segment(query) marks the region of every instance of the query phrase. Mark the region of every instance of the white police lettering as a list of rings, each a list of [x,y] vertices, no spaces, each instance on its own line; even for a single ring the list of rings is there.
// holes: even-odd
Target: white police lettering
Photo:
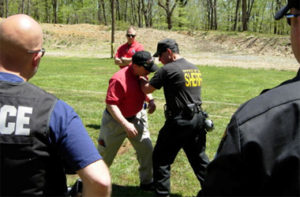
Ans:
[[[7,105],[5,105],[1,107],[0,112],[0,133],[3,134],[13,134],[14,131],[16,136],[17,135],[23,135],[27,136],[31,133],[29,128],[24,128],[24,125],[29,125],[30,119],[27,114],[32,114],[33,109],[32,108],[32,107],[19,106],[17,110],[15,106]],[[7,117],[16,117],[16,121],[14,122],[7,122]]]

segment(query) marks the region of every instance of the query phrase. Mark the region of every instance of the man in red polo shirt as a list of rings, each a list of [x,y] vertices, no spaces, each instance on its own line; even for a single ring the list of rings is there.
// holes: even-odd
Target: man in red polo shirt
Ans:
[[[144,49],[143,45],[139,43],[135,40],[136,34],[136,30],[131,26],[130,26],[127,31],[126,34],[127,39],[127,43],[124,44],[119,47],[116,54],[115,55],[114,60],[115,58],[115,64],[119,65],[120,68],[123,68],[127,66],[131,63],[132,59],[132,57],[135,53],[139,51],[143,51]]]
[[[141,51],[134,54],[132,58],[132,64],[116,72],[109,81],[109,85],[106,98],[106,108],[103,113],[100,133],[98,141],[98,149],[107,165],[111,165],[119,149],[126,137],[127,137],[136,151],[138,161],[140,165],[139,169],[140,179],[140,187],[144,190],[151,190],[153,178],[152,157],[153,148],[147,122],[144,118],[142,113],[140,113],[145,101],[148,101],[148,113],[154,113],[156,106],[153,99],[149,99],[142,91],[140,87],[140,76],[146,76],[151,72],[155,72],[158,68],[154,63],[153,59],[150,53],[145,51]]]

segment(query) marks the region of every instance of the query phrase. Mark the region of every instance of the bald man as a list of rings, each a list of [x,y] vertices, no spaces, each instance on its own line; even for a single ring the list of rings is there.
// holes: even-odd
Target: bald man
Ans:
[[[0,26],[0,162],[0,196],[31,196],[35,195],[48,196],[65,196],[67,192],[65,170],[76,171],[83,182],[83,196],[110,196],[111,190],[111,181],[108,169],[87,133],[79,117],[70,106],[61,100],[37,87],[27,82],[37,71],[39,63],[46,50],[42,48],[43,38],[42,30],[39,24],[29,16],[20,14],[11,16],[1,21]]]
[[[127,29],[126,34],[127,42],[118,48],[114,58],[115,60],[115,64],[119,66],[121,68],[123,68],[129,65],[132,61],[132,57],[135,53],[139,51],[143,51],[144,49],[143,45],[137,42],[135,38],[136,38],[136,31],[133,26],[131,26]]]

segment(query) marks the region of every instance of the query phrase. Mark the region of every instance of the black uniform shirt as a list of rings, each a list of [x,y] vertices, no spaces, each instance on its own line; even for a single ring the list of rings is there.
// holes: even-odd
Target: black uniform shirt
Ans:
[[[202,77],[199,69],[194,65],[190,63],[183,58],[181,58],[165,65],[156,72],[154,76],[150,81],[150,85],[159,90],[163,85],[164,93],[168,110],[175,112],[179,111],[184,108],[186,104],[195,103],[201,104],[201,91]]]
[[[251,196],[256,195],[263,196],[267,195],[280,196],[300,196],[300,133],[300,78],[298,73],[296,77],[283,83],[277,87],[267,91],[242,105],[233,116],[227,128],[225,135],[222,140],[215,158],[208,167],[203,191],[204,195],[217,195],[221,196],[226,195],[244,195]]]

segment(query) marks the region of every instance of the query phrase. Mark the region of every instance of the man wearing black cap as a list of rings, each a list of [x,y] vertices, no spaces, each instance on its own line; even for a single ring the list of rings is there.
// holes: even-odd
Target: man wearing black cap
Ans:
[[[158,196],[168,196],[170,193],[170,171],[171,165],[174,161],[180,149],[183,148],[193,169],[196,176],[202,185],[206,167],[209,161],[205,153],[206,143],[206,133],[203,127],[204,119],[201,108],[201,89],[202,79],[201,74],[198,68],[181,57],[180,58],[178,45],[174,39],[164,39],[158,43],[157,51],[154,55],[165,65],[158,70],[150,81],[145,80],[141,80],[141,85],[144,93],[150,93],[157,89],[163,87],[166,101],[165,110],[165,114],[166,120],[164,125],[160,131],[153,154],[153,171],[155,191]]]
[[[146,77],[150,72],[154,72],[159,68],[154,64],[153,59],[150,53],[146,51],[139,51],[133,55],[131,65],[120,70],[113,75],[109,82],[106,99],[106,108],[103,113],[100,133],[98,141],[98,149],[107,165],[111,165],[121,145],[127,136],[136,151],[138,161],[140,165],[139,169],[141,189],[147,190],[151,189],[153,179],[152,160],[152,154],[153,148],[148,127],[145,121],[138,112],[142,109],[145,100],[149,102],[148,107],[148,113],[154,113],[156,106],[153,99],[149,100],[145,94],[141,91],[139,80],[140,76]]]
[[[299,71],[295,78],[284,82],[272,89],[263,91],[263,93],[247,102],[240,107],[233,116],[226,130],[219,147],[215,158],[208,167],[203,189],[199,194],[205,196],[300,196],[300,108],[300,73]],[[291,27],[291,38],[292,48],[296,59],[300,62],[300,0],[289,0],[287,5],[275,14],[275,19],[278,20],[285,16],[288,20]]]

